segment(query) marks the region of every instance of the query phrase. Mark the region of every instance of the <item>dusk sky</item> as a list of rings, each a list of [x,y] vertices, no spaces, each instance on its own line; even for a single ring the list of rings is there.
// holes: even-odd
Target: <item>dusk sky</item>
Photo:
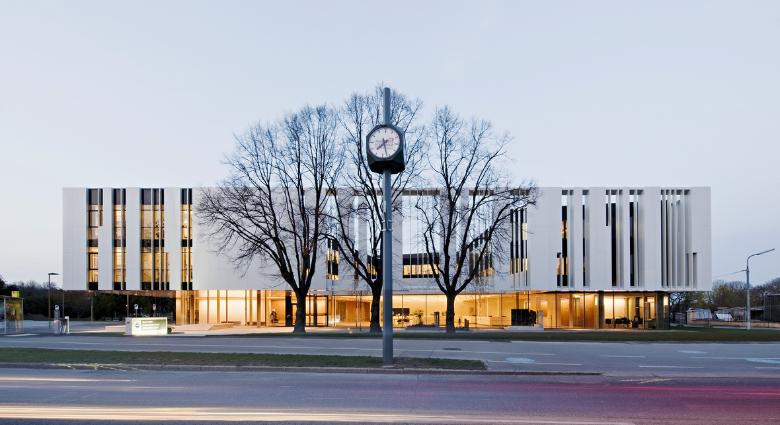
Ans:
[[[151,187],[212,185],[227,175],[221,158],[232,149],[233,136],[259,120],[271,120],[307,104],[342,102],[352,91],[366,92],[381,82],[424,102],[427,117],[436,106],[449,105],[464,116],[485,118],[514,137],[509,152],[516,161],[514,177],[533,179],[541,186],[712,186],[713,277],[743,269],[746,255],[780,245],[780,179],[777,166],[780,146],[780,1],[591,2],[447,1],[340,2],[180,1],[5,1],[0,2],[0,273],[7,280],[45,280],[47,272],[62,272],[62,186]],[[751,261],[753,284],[780,276],[780,252]],[[745,279],[742,273],[722,278]]]

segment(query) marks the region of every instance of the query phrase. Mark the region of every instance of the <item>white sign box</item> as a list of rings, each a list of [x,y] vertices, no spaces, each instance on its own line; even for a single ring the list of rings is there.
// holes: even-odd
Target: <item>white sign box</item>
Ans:
[[[134,317],[132,318],[126,318],[125,325],[125,334],[135,336],[167,335],[167,317]]]

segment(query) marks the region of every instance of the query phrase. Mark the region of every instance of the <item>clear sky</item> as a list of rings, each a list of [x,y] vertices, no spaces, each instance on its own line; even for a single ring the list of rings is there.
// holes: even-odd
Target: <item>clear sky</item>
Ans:
[[[0,2],[0,272],[7,280],[44,280],[48,271],[61,271],[61,187],[66,186],[193,186],[213,184],[226,174],[220,158],[232,148],[232,136],[258,120],[273,119],[306,103],[339,102],[353,91],[367,91],[380,81],[424,101],[428,110],[447,103],[466,116],[482,116],[514,136],[511,152],[517,160],[515,176],[533,178],[542,186],[712,186],[713,276],[743,269],[746,254],[771,247],[780,248],[780,178],[778,174],[780,123],[780,1],[633,1],[569,2],[472,1],[297,2],[287,1],[4,1]],[[753,283],[780,276],[780,252],[753,261]]]

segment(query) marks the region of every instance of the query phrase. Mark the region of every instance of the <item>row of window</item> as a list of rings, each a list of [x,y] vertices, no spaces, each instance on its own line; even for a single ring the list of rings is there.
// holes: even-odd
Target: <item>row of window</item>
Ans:
[[[680,228],[689,225],[689,216],[684,212],[683,191],[663,191],[661,197],[661,257],[662,285],[667,286],[695,286],[697,261],[696,254],[686,252],[686,238],[678,236]],[[164,189],[141,189],[141,289],[169,290],[169,255],[164,246]],[[112,189],[113,218],[113,286],[115,290],[126,290],[126,189]],[[610,240],[610,270],[612,287],[620,286],[624,274],[623,265],[624,245],[620,237],[622,222],[618,206],[620,197],[625,196],[622,190],[608,190],[605,194],[605,222]],[[87,285],[89,290],[98,290],[98,229],[103,223],[103,189],[87,189]],[[522,207],[510,212],[510,236],[509,274],[524,276],[528,286],[528,211]],[[181,219],[181,290],[192,290],[192,222],[193,218],[192,189],[187,188],[180,191]],[[573,191],[563,191],[561,211],[561,249],[557,254],[557,286],[564,287],[573,286],[570,254],[573,241],[569,232]],[[642,286],[639,279],[640,251],[638,234],[640,213],[638,200],[642,190],[629,190],[628,195],[628,282],[631,287]],[[476,269],[479,277],[490,277],[495,273],[492,247],[483,245],[488,238],[479,234],[468,248],[467,260],[472,271]],[[439,273],[439,257],[430,259],[426,253],[403,254],[403,278],[431,278]],[[588,192],[582,191],[582,230],[581,271],[581,286],[588,286],[588,245],[589,229],[586,203]],[[326,279],[338,281],[340,256],[337,240],[329,238],[326,249]],[[404,240],[418,249],[423,243],[414,237],[413,220],[404,220]],[[410,217],[419,213],[410,207],[406,212]],[[373,265],[374,274],[379,265]]]
[[[140,246],[141,290],[170,290],[169,253],[165,250],[164,241],[165,193],[163,188],[146,188],[140,190]],[[127,234],[126,189],[112,189],[112,194],[113,286],[113,290],[127,290]],[[97,188],[86,189],[87,225],[87,290],[98,290],[99,274],[99,263],[98,230],[103,224],[103,189]],[[181,189],[181,275],[182,289],[192,289],[192,189]]]

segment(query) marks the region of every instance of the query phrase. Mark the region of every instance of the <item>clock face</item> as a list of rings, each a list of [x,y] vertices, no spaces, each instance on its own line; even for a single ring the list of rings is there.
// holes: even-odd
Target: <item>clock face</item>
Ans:
[[[368,141],[368,148],[371,154],[381,159],[386,159],[391,157],[401,148],[401,138],[398,132],[391,127],[381,127],[372,133]]]

